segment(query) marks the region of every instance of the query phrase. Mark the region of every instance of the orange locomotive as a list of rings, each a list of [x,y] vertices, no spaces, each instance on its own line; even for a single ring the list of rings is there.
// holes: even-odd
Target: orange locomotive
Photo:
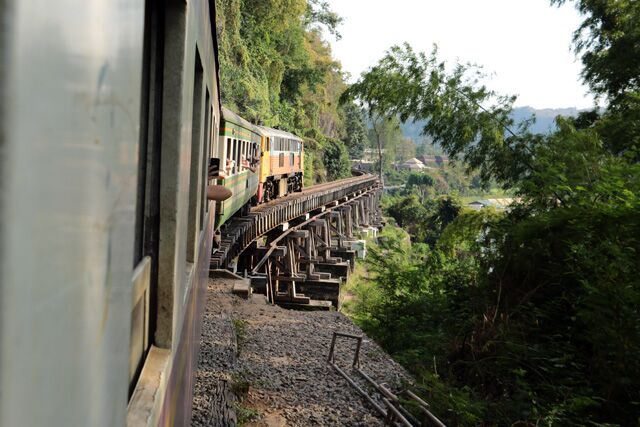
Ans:
[[[302,139],[288,132],[259,126],[262,139],[260,148],[261,154],[258,191],[256,195],[256,203],[262,203],[283,196],[289,193],[301,191],[303,187],[303,154],[304,144]]]

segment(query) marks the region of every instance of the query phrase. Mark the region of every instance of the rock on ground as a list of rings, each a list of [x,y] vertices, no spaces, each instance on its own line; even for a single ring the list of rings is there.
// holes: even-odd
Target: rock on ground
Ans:
[[[231,296],[232,280],[210,279],[203,327],[199,365],[196,375],[193,406],[193,426],[214,426],[233,425],[237,422],[249,426],[384,426],[383,420],[369,403],[341,376],[327,362],[333,331],[361,335],[362,331],[345,316],[337,312],[310,312],[287,310],[267,304],[262,296],[254,296],[248,301]],[[403,383],[412,382],[409,375],[371,340],[365,337],[360,354],[361,368],[377,382],[385,382],[392,390],[399,391]],[[339,338],[335,350],[337,363],[362,386],[367,386],[351,368],[355,347],[355,341]]]

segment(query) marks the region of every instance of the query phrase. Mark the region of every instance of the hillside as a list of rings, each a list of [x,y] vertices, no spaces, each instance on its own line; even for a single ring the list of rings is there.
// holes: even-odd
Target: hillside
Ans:
[[[531,128],[531,132],[547,134],[555,128],[554,120],[556,116],[575,116],[579,113],[578,109],[574,107],[554,109],[537,109],[527,106],[514,108],[511,117],[518,123],[522,122],[535,115],[536,120]],[[407,122],[401,126],[404,136],[418,142],[426,138],[420,134],[425,122],[417,121],[419,122]]]

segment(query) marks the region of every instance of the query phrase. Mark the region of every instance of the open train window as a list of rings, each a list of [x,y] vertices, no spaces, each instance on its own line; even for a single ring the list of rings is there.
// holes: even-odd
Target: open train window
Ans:
[[[247,146],[247,142],[243,140],[242,142],[242,146],[241,159],[242,161],[242,157],[246,158]]]
[[[213,134],[215,127],[215,118],[213,115],[213,110],[211,106],[211,97],[208,88],[206,90],[205,104],[206,112],[205,128],[206,136],[204,151],[205,155],[202,156],[202,162],[204,184],[201,188],[201,214],[200,229],[203,230],[205,222],[204,220],[205,214],[209,212],[209,203],[206,197],[206,190],[208,183],[208,168],[209,158],[212,157],[214,139]]]
[[[232,164],[233,166],[231,170],[231,174],[235,174],[237,166],[236,157],[238,143],[237,139],[233,139],[232,148],[229,158],[232,160]]]
[[[234,159],[235,163],[234,168],[234,174],[237,174],[239,171],[240,163],[240,159],[241,141],[236,139],[234,140],[235,146],[235,152]]]
[[[194,68],[193,75],[193,85],[192,116],[191,127],[192,131],[190,169],[189,199],[188,206],[188,216],[186,258],[187,262],[193,263],[196,257],[199,232],[201,228],[199,224],[202,220],[200,213],[201,211],[199,204],[200,187],[203,187],[203,180],[201,174],[202,163],[200,159],[207,156],[203,155],[204,136],[208,134],[205,124],[206,120],[205,113],[209,109],[203,106],[204,94],[203,67],[198,49],[196,47]]]

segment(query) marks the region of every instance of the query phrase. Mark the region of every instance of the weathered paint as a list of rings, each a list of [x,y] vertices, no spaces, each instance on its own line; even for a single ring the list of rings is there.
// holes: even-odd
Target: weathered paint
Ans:
[[[217,180],[218,185],[222,185],[229,189],[233,195],[230,199],[219,203],[216,218],[216,229],[225,222],[246,204],[258,192],[258,174],[245,170],[226,179]]]
[[[144,1],[80,0],[60,0],[53,4],[34,0],[4,0],[0,14],[0,49],[2,57],[0,104],[4,104],[0,120],[2,182],[0,208],[0,426],[119,426],[125,424],[129,369],[129,333],[131,314],[134,219],[139,129],[144,10]]]
[[[124,426],[126,421],[129,386],[129,357],[137,179],[140,124],[144,13],[144,0],[61,0],[52,8],[36,0],[4,0],[0,14],[0,175],[0,426]],[[177,75],[166,74],[165,109],[176,113],[164,117],[162,132],[161,248],[157,294],[158,316],[154,342],[164,362],[144,365],[157,380],[149,394],[151,413],[129,418],[151,426],[156,420],[165,425],[189,425],[192,377],[198,345],[203,292],[206,286],[214,217],[213,207],[207,210],[204,230],[196,230],[194,265],[186,261],[189,214],[189,193],[196,185],[191,178],[193,74],[197,45],[210,95],[214,127],[212,146],[216,146],[219,118],[216,58],[207,0],[166,2],[169,8],[184,9],[177,19],[167,23],[167,34],[179,33],[182,47],[167,42],[165,63],[176,64]],[[207,174],[199,165],[200,180]]]

